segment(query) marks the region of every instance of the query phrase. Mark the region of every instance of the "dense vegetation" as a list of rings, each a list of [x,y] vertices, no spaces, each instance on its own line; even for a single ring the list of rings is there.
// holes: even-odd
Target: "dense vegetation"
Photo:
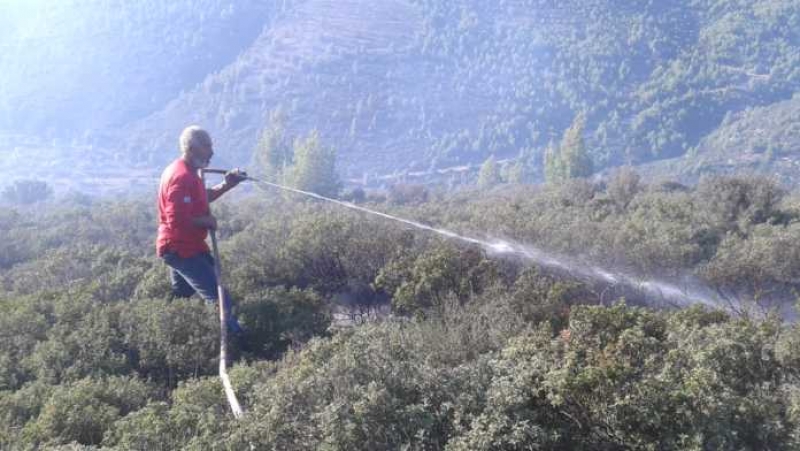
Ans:
[[[721,124],[727,114],[792,98],[800,83],[796,48],[800,40],[800,11],[796,2],[785,0],[736,1],[730,0],[622,3],[608,0],[585,2],[437,0],[414,2],[416,10],[400,10],[397,14],[418,30],[410,47],[380,12],[394,8],[392,1],[378,6],[373,16],[343,15],[339,20],[368,21],[364,39],[355,50],[347,39],[334,42],[334,50],[317,48],[316,56],[305,63],[311,70],[291,74],[276,92],[263,86],[267,109],[280,104],[289,109],[290,125],[301,132],[318,127],[324,140],[344,150],[344,168],[389,171],[400,168],[424,169],[483,160],[492,154],[499,158],[515,157],[521,152],[535,152],[534,169],[541,171],[543,150],[581,114],[585,114],[590,151],[600,167],[684,155]],[[236,125],[253,130],[252,118],[264,118],[267,113],[246,105],[239,115],[231,111],[230,94],[194,91],[186,101],[212,119],[221,106],[243,121]],[[213,77],[219,92],[247,96],[249,91],[241,86],[241,73],[258,73],[269,58],[240,58],[233,71]],[[183,118],[191,111],[175,104],[166,117]],[[232,138],[233,148],[250,148],[254,139]],[[273,40],[264,40],[259,52],[271,55]],[[325,10],[325,2],[310,2],[301,8]],[[226,123],[221,126],[227,140],[236,130]],[[385,54],[385,41],[394,42],[395,53]],[[338,22],[331,21],[332,33],[343,33]]]
[[[7,27],[0,27],[4,70],[0,78],[0,146],[25,150],[48,147],[54,137],[58,148],[88,143],[92,152],[155,167],[169,158],[178,131],[192,121],[210,128],[231,163],[246,164],[271,111],[284,108],[293,134],[301,137],[318,128],[321,140],[339,150],[344,178],[375,172],[414,171],[528,155],[531,173],[542,179],[543,153],[580,115],[584,115],[588,149],[598,169],[690,154],[699,147],[734,152],[734,160],[740,149],[724,145],[733,136],[725,121],[749,110],[759,115],[763,108],[770,108],[773,125],[786,123],[788,112],[779,106],[800,90],[800,4],[793,0],[693,0],[622,2],[616,0],[578,1],[526,0],[481,1],[477,0],[374,0],[210,1],[199,2],[139,2],[121,7],[119,2],[61,2],[53,8],[42,2],[5,2]],[[794,147],[783,148],[779,136],[772,146],[793,158]],[[15,132],[36,136],[36,145],[29,144]],[[702,142],[717,129],[718,139]]]
[[[800,61],[800,4],[795,0],[556,1],[548,0],[332,0],[157,2],[33,2],[0,3],[0,151],[14,177],[0,192],[0,449],[123,450],[288,449],[363,450],[755,450],[800,448],[800,333],[793,307],[800,285],[800,198],[771,179],[753,176],[699,177],[701,172],[767,168],[795,182]],[[488,241],[507,240],[566,263],[546,265],[337,207],[252,185],[216,204],[225,278],[247,333],[235,343],[231,378],[247,413],[237,422],[229,413],[217,376],[218,325],[214,307],[196,299],[171,299],[165,265],[154,256],[155,215],[152,199],[96,200],[77,194],[53,200],[54,172],[149,169],[173,157],[177,132],[191,120],[212,130],[222,165],[249,163],[257,176],[336,197],[346,178],[482,162],[475,189],[455,191],[401,183],[381,193],[352,188],[341,196],[346,200]],[[682,156],[683,160],[667,168],[652,163],[645,173],[697,173],[697,186],[644,180],[629,166],[593,180],[585,178],[606,167]],[[19,178],[29,154],[37,159],[36,173]],[[587,266],[621,277],[590,278]],[[668,296],[651,287],[672,287]]]
[[[796,93],[792,99],[762,107],[749,108],[737,113],[726,115],[720,127],[705,137],[695,149],[682,158],[674,161],[652,164],[645,171],[666,176],[682,175],[685,180],[695,180],[704,173],[740,173],[744,171],[768,173],[788,185],[796,185],[796,175],[799,167],[795,157],[800,144],[800,98]]]
[[[217,326],[214,308],[195,300],[170,300],[165,266],[153,256],[154,214],[150,200],[65,206],[41,214],[29,208],[0,211],[0,449],[247,449],[504,449],[788,449],[800,446],[799,328],[759,309],[765,300],[789,302],[800,278],[800,203],[769,180],[750,178],[707,178],[694,189],[675,184],[643,184],[632,171],[624,171],[602,184],[575,181],[544,188],[518,186],[450,195],[399,187],[386,197],[367,196],[369,206],[474,235],[499,236],[588,259],[609,268],[640,268],[640,276],[680,277],[689,272],[727,296],[739,314],[691,308],[684,310],[658,310],[625,306],[608,287],[512,259],[496,258],[480,249],[316,202],[303,202],[268,191],[214,205],[221,221],[223,266],[243,324],[250,330],[231,375],[248,414],[238,423],[229,415],[216,373]],[[388,307],[395,315],[376,321],[379,309]]]

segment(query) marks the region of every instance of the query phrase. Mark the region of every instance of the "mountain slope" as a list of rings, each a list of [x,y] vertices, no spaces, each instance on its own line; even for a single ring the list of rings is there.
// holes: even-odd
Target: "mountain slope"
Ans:
[[[371,101],[363,102],[370,93],[380,97],[383,89],[405,91],[407,81],[402,78],[376,86],[371,82],[384,75],[387,66],[400,66],[405,49],[396,47],[398,43],[412,41],[421,18],[415,9],[403,1],[382,1],[377,9],[372,1],[357,0],[336,1],[326,0],[313,0],[297,5],[272,27],[264,31],[250,48],[239,57],[235,63],[206,78],[198,88],[182,95],[159,112],[135,125],[133,147],[147,149],[158,162],[163,149],[174,149],[179,130],[189,123],[195,122],[207,125],[222,144],[221,156],[247,162],[258,134],[270,111],[280,106],[290,109],[290,115],[298,130],[324,126],[328,119],[333,119],[333,126],[326,128],[326,138],[342,144],[352,135],[341,122],[373,112],[377,106]],[[384,127],[389,132],[393,127]]]
[[[484,160],[488,155],[513,156],[526,147],[538,152],[565,129],[580,110],[589,113],[589,143],[600,166],[628,161],[639,162],[682,155],[718,126],[727,112],[788,99],[800,86],[797,51],[800,6],[788,1],[764,0],[746,5],[731,1],[648,2],[638,5],[608,0],[593,2],[511,1],[488,4],[475,1],[351,1],[337,4],[326,0],[302,1],[273,28],[266,31],[236,63],[206,79],[203,86],[174,101],[161,112],[141,122],[139,146],[154,152],[172,145],[179,127],[191,121],[210,125],[235,162],[246,162],[270,110],[280,107],[288,110],[290,127],[296,134],[319,128],[324,139],[339,149],[344,170],[354,175],[373,170],[419,169]],[[147,130],[159,130],[156,140]]]
[[[0,78],[0,147],[25,149],[3,133],[65,138],[79,145],[90,143],[94,152],[112,158],[121,165],[152,172],[175,155],[177,135],[190,122],[209,127],[218,142],[220,164],[247,164],[270,112],[280,108],[286,115],[289,134],[297,136],[317,128],[324,143],[338,149],[343,176],[437,168],[481,162],[491,155],[503,160],[524,153],[538,166],[545,146],[558,138],[580,112],[587,117],[587,144],[598,168],[679,157],[698,146],[721,125],[726,115],[788,101],[800,88],[800,3],[793,0],[690,0],[629,2],[620,0],[504,0],[492,3],[473,0],[302,0],[266,2],[205,0],[191,3],[125,6],[108,0],[95,12],[70,1],[0,32],[0,43],[29,42],[46,35],[46,26],[66,17],[53,47],[38,49],[29,57],[13,51],[2,57],[9,72]],[[40,71],[42,61],[54,60],[51,72]],[[114,18],[118,9],[128,21]]]
[[[155,1],[126,2],[117,0],[90,2],[71,0],[55,2],[34,0],[23,2],[3,2],[0,11],[15,26],[0,33],[0,64],[5,69],[0,72],[0,131],[72,138],[120,127],[158,110],[182,91],[191,89],[211,72],[218,70],[233,62],[241,51],[250,45],[268,21],[274,8],[271,3],[246,0],[231,2],[215,0],[159,2]]]
[[[800,94],[796,94],[792,99],[762,107],[750,108],[739,113],[727,115],[720,126],[699,142],[698,146],[682,157],[646,165],[642,170],[648,174],[683,178],[688,182],[696,181],[701,175],[712,174],[745,172],[762,173],[775,178],[785,185],[797,186],[799,181],[798,176],[800,172]]]

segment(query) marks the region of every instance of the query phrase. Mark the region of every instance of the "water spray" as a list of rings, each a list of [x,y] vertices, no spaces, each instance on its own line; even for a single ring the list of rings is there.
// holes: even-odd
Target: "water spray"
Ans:
[[[573,276],[633,290],[651,297],[665,301],[668,305],[681,307],[696,304],[701,304],[717,308],[725,306],[706,290],[698,289],[683,289],[671,283],[654,280],[640,280],[634,276],[618,272],[612,273],[600,267],[580,262],[564,256],[558,256],[529,245],[525,245],[502,239],[486,240],[462,235],[449,230],[435,227],[412,220],[370,209],[353,203],[331,198],[312,192],[302,190],[262,180],[240,173],[244,180],[251,181],[259,185],[273,188],[309,197],[357,211],[408,225],[421,230],[429,231],[447,238],[479,246],[484,249],[491,255],[511,256],[530,261],[547,268],[562,271]],[[219,169],[206,169],[205,172],[224,174],[228,171]]]

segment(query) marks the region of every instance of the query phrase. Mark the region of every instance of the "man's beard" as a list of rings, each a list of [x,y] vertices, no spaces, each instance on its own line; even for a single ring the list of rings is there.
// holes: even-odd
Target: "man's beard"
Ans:
[[[204,159],[197,157],[194,156],[190,157],[190,164],[196,169],[203,169],[208,167],[210,163],[210,159]]]

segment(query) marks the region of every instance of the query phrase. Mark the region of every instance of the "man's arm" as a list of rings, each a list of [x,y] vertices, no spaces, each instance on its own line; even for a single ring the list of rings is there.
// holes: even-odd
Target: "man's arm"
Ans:
[[[232,189],[234,187],[224,182],[221,183],[213,187],[206,190],[209,203],[213,202],[223,195],[225,193]]]
[[[195,227],[208,229],[215,230],[217,227],[217,221],[214,216],[209,214],[209,215],[195,217],[191,218],[191,222]]]
[[[207,190],[207,195],[209,203],[213,202],[227,192],[236,186],[242,181],[246,179],[247,174],[237,168],[226,173],[225,178],[223,182]]]

